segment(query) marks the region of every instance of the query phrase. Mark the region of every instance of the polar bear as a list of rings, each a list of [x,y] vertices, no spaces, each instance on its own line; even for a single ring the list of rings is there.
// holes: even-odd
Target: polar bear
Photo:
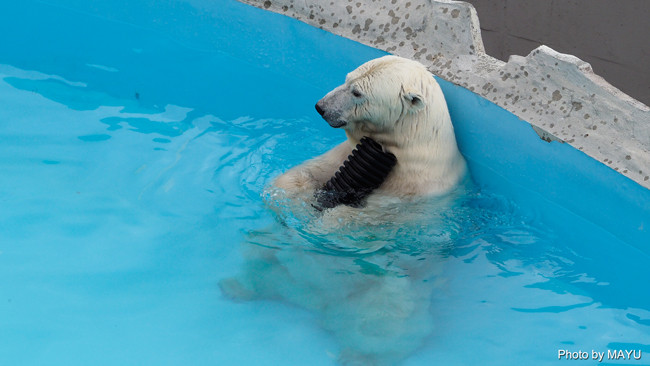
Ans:
[[[449,198],[466,175],[466,164],[458,149],[445,99],[433,76],[420,63],[395,56],[387,56],[367,62],[348,74],[345,83],[329,93],[317,103],[316,110],[331,126],[345,130],[347,140],[324,154],[288,170],[272,182],[267,203],[275,212],[282,211],[286,214],[266,228],[249,232],[243,246],[244,262],[239,275],[219,281],[223,295],[236,300],[274,299],[287,302],[315,312],[322,326],[335,336],[341,346],[338,362],[345,365],[394,365],[415,351],[432,331],[431,297],[445,282],[443,274],[444,250],[450,246],[452,231],[443,224]],[[396,162],[380,186],[370,193],[362,207],[340,205],[320,211],[312,209],[315,193],[333,176],[363,138],[370,138],[395,157]]]
[[[316,104],[317,111],[333,128],[341,128],[346,132],[347,140],[326,153],[289,170],[274,181],[273,185],[284,190],[289,197],[296,196],[319,189],[334,175],[363,137],[369,137],[377,142],[397,158],[397,164],[375,193],[384,196],[400,197],[438,195],[448,192],[458,184],[466,174],[466,163],[458,149],[454,132],[444,96],[437,82],[422,64],[405,58],[391,55],[369,61],[348,74],[344,84],[331,91]]]

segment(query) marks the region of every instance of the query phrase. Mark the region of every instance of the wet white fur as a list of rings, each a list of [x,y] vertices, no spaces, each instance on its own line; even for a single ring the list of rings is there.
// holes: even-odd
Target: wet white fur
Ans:
[[[371,137],[396,156],[398,163],[376,194],[387,194],[396,197],[443,194],[455,187],[466,173],[466,164],[457,147],[455,136],[444,96],[437,82],[424,66],[417,62],[395,56],[386,56],[367,62],[348,74],[345,83],[328,93],[319,103],[326,112],[325,119],[329,116],[337,123],[344,123],[347,140],[326,153],[289,170],[274,181],[275,186],[285,190],[289,197],[320,188],[339,168],[363,136]]]
[[[337,361],[344,365],[394,365],[420,347],[435,327],[430,311],[432,293],[438,292],[444,280],[441,275],[443,262],[436,253],[435,245],[443,245],[446,239],[436,234],[423,236],[428,254],[418,257],[394,249],[424,229],[426,233],[439,227],[434,217],[450,207],[454,194],[449,194],[465,175],[465,162],[458,150],[444,96],[431,74],[420,63],[393,56],[387,56],[366,63],[348,75],[345,83],[325,96],[318,104],[325,110],[324,117],[331,125],[343,125],[348,140],[324,154],[291,169],[276,179],[270,189],[268,202],[287,226],[277,223],[268,228],[251,232],[244,242],[244,264],[239,275],[219,282],[224,295],[237,300],[278,299],[316,312],[323,327],[333,334],[342,347]],[[396,156],[398,163],[380,189],[368,197],[366,208],[359,209],[341,205],[319,214],[308,205],[318,188],[331,178],[363,136],[370,136]],[[338,249],[372,254],[361,257],[355,255],[320,253],[314,239]],[[426,195],[440,195],[426,200],[408,199]]]

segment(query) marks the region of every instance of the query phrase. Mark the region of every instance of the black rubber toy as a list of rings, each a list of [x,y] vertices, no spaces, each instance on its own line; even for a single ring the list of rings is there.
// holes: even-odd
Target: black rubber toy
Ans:
[[[396,156],[389,152],[385,152],[380,144],[368,137],[363,137],[344,163],[330,180],[326,182],[322,189],[315,193],[320,210],[334,207],[341,204],[357,207],[361,206],[365,197],[382,184],[397,162]]]

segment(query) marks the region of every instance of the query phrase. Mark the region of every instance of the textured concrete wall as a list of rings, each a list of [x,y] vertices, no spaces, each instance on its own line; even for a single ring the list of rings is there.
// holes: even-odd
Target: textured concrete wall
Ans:
[[[547,45],[560,52],[574,55],[590,63],[596,73],[602,76],[610,83],[641,102],[650,105],[650,35],[650,0],[571,0],[551,1],[529,0],[466,0],[475,6],[480,19],[483,39],[487,53],[504,61],[511,55],[525,55],[542,44]]]
[[[442,0],[242,0],[252,5],[289,16],[367,45],[422,62],[436,75],[467,88],[506,109],[533,125],[544,140],[558,140],[568,143],[650,189],[650,108],[626,95],[595,74],[589,64],[573,56],[559,53],[545,46],[540,46],[525,57],[513,56],[505,63],[485,54],[477,13],[471,4],[459,1]]]

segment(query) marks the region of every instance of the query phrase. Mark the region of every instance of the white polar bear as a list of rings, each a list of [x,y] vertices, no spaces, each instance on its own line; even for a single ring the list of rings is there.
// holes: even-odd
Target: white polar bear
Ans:
[[[331,126],[345,129],[348,140],[326,153],[289,170],[274,181],[266,202],[280,215],[281,221],[267,228],[250,232],[244,244],[244,263],[239,275],[221,281],[220,286],[225,296],[240,300],[273,299],[285,301],[316,312],[323,328],[333,334],[342,347],[338,361],[346,365],[394,365],[420,347],[433,328],[431,297],[444,283],[442,272],[445,254],[454,233],[443,224],[445,212],[450,206],[450,194],[466,175],[466,164],[458,149],[444,96],[432,75],[420,63],[393,56],[386,56],[368,62],[349,74],[345,83],[328,94],[317,103],[317,110]],[[336,172],[362,137],[370,137],[397,157],[397,163],[379,188],[369,195],[365,207],[359,208],[342,205],[319,212],[309,204],[315,202],[314,195]],[[429,196],[421,201],[409,198]]]
[[[323,186],[335,173],[351,153],[362,137],[367,136],[381,144],[385,150],[397,156],[397,164],[375,194],[401,197],[444,194],[455,187],[466,174],[466,163],[458,149],[446,102],[439,85],[423,65],[415,61],[391,55],[369,61],[347,75],[345,83],[333,90],[317,103],[316,108],[322,116],[332,127],[345,129],[347,140],[324,154],[291,169],[276,179],[273,184],[284,190],[289,197],[301,195],[306,198],[305,192],[312,193]]]

